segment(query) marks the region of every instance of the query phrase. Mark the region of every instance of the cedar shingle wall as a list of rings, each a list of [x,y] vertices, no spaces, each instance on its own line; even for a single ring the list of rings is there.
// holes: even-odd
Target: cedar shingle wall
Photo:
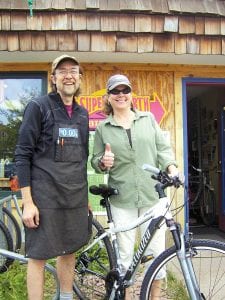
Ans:
[[[194,54],[225,54],[225,1],[219,0],[188,0],[113,0],[54,0],[50,1],[42,0],[33,1],[33,17],[30,17],[27,1],[21,0],[14,1],[2,0],[0,4],[0,51],[46,51],[50,50],[73,51],[136,52],[140,53],[153,52],[157,53]]]

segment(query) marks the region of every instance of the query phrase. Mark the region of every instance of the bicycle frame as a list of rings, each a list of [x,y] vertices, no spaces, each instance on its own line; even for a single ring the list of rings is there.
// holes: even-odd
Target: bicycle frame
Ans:
[[[17,197],[14,193],[10,193],[12,194],[8,196],[1,199],[0,200],[0,207],[5,203],[9,202],[9,201],[13,200],[15,206],[19,216],[22,218],[22,212],[19,206]]]

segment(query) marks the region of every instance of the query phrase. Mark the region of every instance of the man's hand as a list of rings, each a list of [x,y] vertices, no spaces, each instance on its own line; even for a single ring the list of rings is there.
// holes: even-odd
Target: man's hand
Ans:
[[[23,210],[22,219],[25,226],[29,228],[37,228],[39,225],[39,211],[37,207],[35,206],[33,202],[28,202],[30,203],[25,203],[23,206]]]

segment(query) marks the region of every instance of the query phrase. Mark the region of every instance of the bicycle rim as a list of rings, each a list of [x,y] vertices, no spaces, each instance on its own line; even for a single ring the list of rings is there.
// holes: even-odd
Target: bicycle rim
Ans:
[[[10,232],[13,240],[13,248],[15,252],[19,252],[21,248],[22,241],[22,237],[21,230],[19,224],[14,216],[7,208],[3,207],[2,211],[3,213],[3,221],[5,225],[6,225]]]
[[[197,282],[202,295],[199,300],[223,300],[225,293],[225,244],[217,241],[209,240],[193,240],[191,248],[195,254],[191,259]],[[151,295],[153,292],[153,286],[156,282],[155,278],[162,270],[166,271],[166,276],[157,283],[161,285],[154,291],[160,294],[160,299],[167,300],[167,299],[174,300],[190,300],[184,278],[175,251],[175,247],[172,247],[164,252],[157,258],[155,260],[148,270],[144,279],[141,289],[141,295],[140,299],[143,300],[150,299]]]
[[[93,247],[89,251],[83,252],[85,248],[99,236],[104,232],[103,228],[97,221],[93,219],[92,226],[92,235],[90,240],[88,244],[79,251],[76,256],[77,256],[75,269],[74,290],[79,300],[80,299],[88,299],[92,300],[105,299],[106,295],[105,279],[108,272],[113,268],[114,263],[114,259],[113,250],[109,238],[107,237],[100,241]]]
[[[200,197],[200,211],[203,222],[207,225],[212,225],[215,221],[215,193],[207,188],[205,188],[204,194],[203,191]]]
[[[4,223],[0,220],[0,248],[11,251],[13,251],[13,241],[10,233],[8,229]],[[8,258],[2,255],[0,255],[0,273],[6,272],[7,271],[9,266],[13,263],[14,260],[10,258]]]

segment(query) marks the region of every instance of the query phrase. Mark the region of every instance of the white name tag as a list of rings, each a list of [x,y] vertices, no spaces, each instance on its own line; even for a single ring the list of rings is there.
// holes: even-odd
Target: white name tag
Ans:
[[[70,128],[59,128],[59,137],[69,137],[78,138],[78,129]]]

